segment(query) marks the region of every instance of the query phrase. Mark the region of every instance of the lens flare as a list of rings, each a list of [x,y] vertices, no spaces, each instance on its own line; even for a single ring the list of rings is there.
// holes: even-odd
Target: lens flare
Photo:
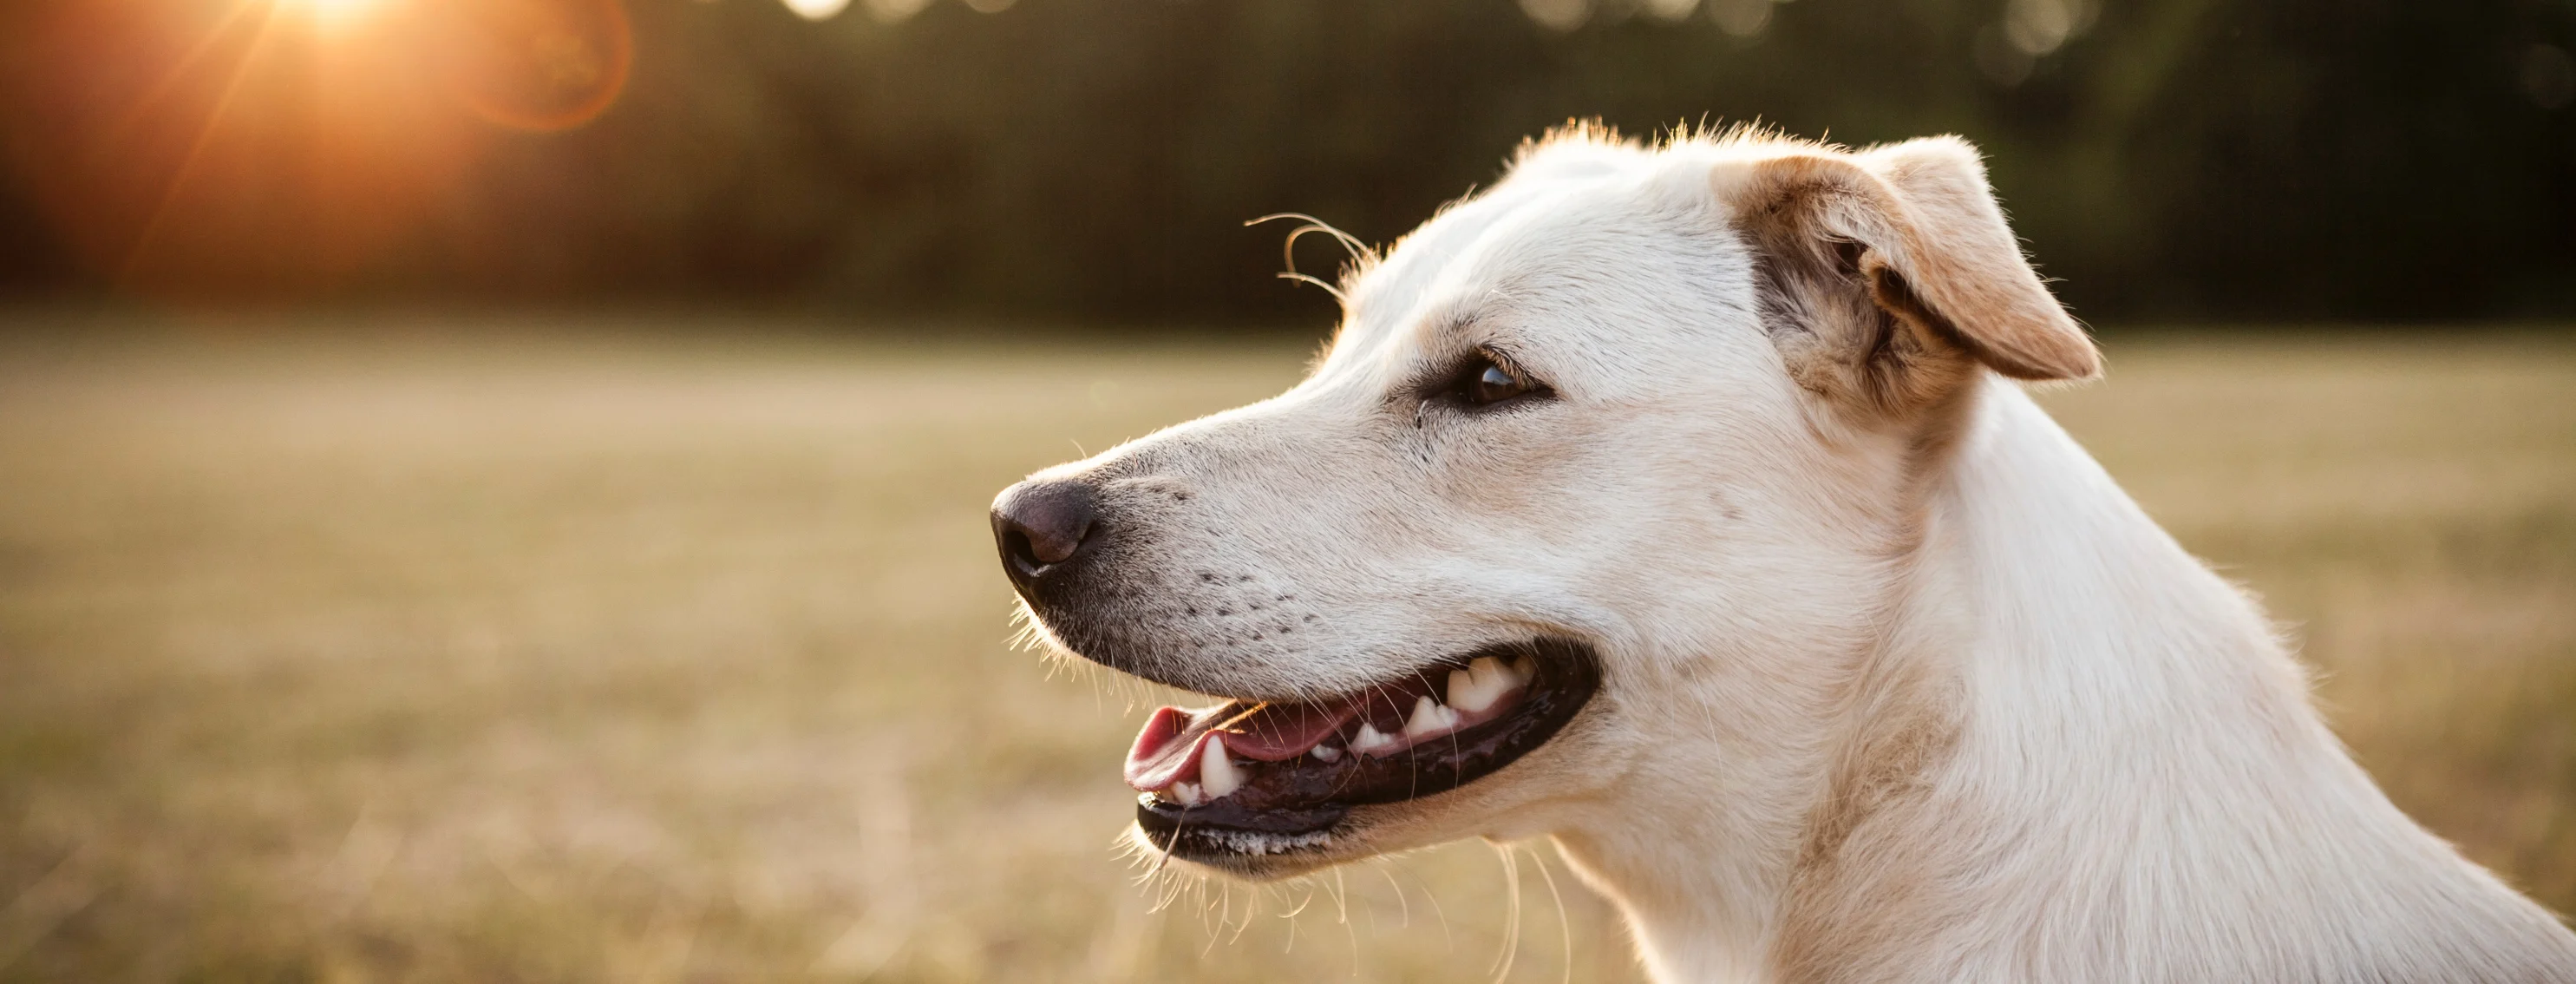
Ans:
[[[474,250],[440,208],[449,190],[484,164],[509,131],[557,133],[583,126],[613,106],[627,83],[635,51],[622,0],[121,0],[58,4],[26,26],[36,34],[29,62],[12,70],[40,83],[25,87],[24,111],[51,128],[53,140],[0,144],[0,172],[26,182],[47,224],[93,272],[136,294],[173,298],[318,295],[367,282],[379,259],[421,249]]]
[[[450,83],[466,105],[489,122],[523,131],[559,131],[582,125],[606,110],[623,90],[634,62],[631,29],[622,5],[613,0],[446,0],[445,45]]]

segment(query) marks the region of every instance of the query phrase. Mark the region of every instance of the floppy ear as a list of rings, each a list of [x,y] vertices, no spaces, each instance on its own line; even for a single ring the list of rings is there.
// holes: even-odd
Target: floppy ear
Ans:
[[[1954,138],[1933,137],[1848,155],[1820,149],[1729,165],[1713,176],[1718,192],[1735,206],[1736,222],[1760,255],[1764,316],[1803,385],[1828,395],[1857,398],[1885,412],[1919,408],[1957,390],[1980,364],[2011,377],[2029,380],[2083,379],[2098,374],[2101,360],[2091,341],[2046,289],[2021,253],[1992,196],[1973,148]]]

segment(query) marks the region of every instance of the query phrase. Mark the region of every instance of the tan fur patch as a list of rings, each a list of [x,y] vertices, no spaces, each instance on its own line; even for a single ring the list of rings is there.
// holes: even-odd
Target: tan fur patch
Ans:
[[[1739,229],[1759,255],[1765,314],[1801,386],[1861,413],[1863,425],[1912,417],[1962,389],[1978,364],[2023,380],[2083,378],[2099,371],[2099,359],[2090,342],[2039,282],[2004,227],[1972,154],[1947,142],[1918,141],[1854,157],[1823,148],[1800,147],[1716,177],[1718,190],[1735,205]]]

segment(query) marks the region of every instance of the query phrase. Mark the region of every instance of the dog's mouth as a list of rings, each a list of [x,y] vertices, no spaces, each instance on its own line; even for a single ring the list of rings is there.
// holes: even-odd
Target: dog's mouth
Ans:
[[[1313,702],[1235,701],[1194,711],[1164,706],[1149,719],[1126,760],[1126,780],[1140,792],[1138,826],[1155,848],[1193,859],[1287,853],[1323,847],[1353,807],[1402,801],[1446,791],[1491,774],[1545,743],[1580,710],[1599,686],[1599,668],[1590,647],[1557,638],[1480,649],[1357,692]]]

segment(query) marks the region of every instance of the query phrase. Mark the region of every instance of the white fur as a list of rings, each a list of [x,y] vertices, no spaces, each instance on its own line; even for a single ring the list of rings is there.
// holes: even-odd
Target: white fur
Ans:
[[[1787,155],[1831,156],[1900,180],[1910,168],[1975,168],[1962,143],[1909,144],[1864,154],[1755,138],[1687,141],[1653,151],[1576,134],[1537,151],[1496,189],[1449,209],[1345,285],[1352,304],[1341,336],[1310,378],[1279,398],[1184,425],[1044,475],[1096,481],[1120,541],[1119,590],[1084,615],[1042,619],[1051,638],[1161,680],[1215,693],[1282,698],[1349,691],[1478,646],[1546,633],[1586,640],[1601,653],[1603,691],[1556,739],[1500,772],[1445,794],[1361,809],[1322,843],[1245,856],[1227,870],[1263,878],[1463,836],[1552,836],[1591,884],[1622,906],[1658,981],[2576,981],[2576,935],[2397,812],[2320,723],[2300,672],[2250,600],[2185,553],[2014,384],[1973,366],[1958,391],[1915,417],[1860,412],[1799,374],[1829,343],[1770,324],[1744,225],[1752,215],[1722,175]],[[1481,344],[1506,351],[1559,393],[1546,403],[1479,417],[1421,401],[1409,387]],[[1970,272],[2029,274],[2016,255],[1951,258]],[[2036,339],[2031,352],[2090,355],[2079,336]]]
[[[1936,880],[1936,890],[1892,893],[1909,908],[1868,915],[1886,934],[1868,950],[1843,954],[1837,979],[1884,981],[2576,981],[2576,944],[2561,925],[2401,815],[2334,741],[2311,708],[2304,679],[2249,600],[2181,550],[2016,386],[1993,380],[1946,486],[1936,495],[1931,542],[1911,560],[1905,602],[1884,643],[1956,667],[1965,704],[1962,748],[1933,778],[1931,795],[1878,820],[1911,870],[1853,871],[1842,907],[1875,907],[1885,882]],[[1631,915],[1658,981],[1766,980],[1765,943],[1782,930],[1780,879],[1793,845],[1742,838],[1743,824],[1711,823],[1706,804],[1668,796],[1629,805],[1611,831],[1561,831],[1568,854]]]

